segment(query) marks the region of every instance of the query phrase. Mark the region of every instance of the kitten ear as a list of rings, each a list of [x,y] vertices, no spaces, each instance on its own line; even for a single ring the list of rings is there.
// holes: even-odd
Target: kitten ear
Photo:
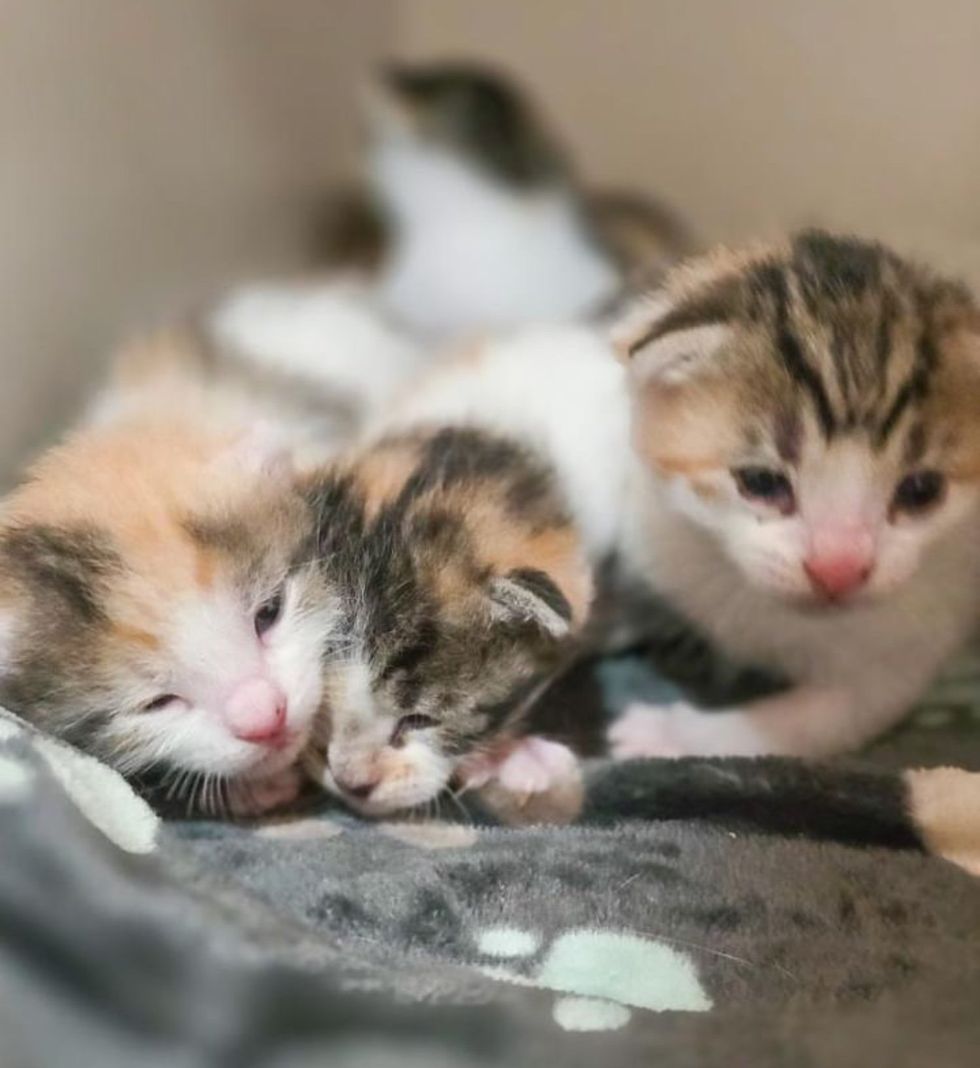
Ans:
[[[491,578],[488,588],[492,618],[500,622],[534,625],[547,635],[556,640],[560,640],[568,636],[572,629],[573,609],[568,599],[553,579],[543,571],[533,568],[514,569],[505,575]]]
[[[637,382],[657,382],[666,385],[678,385],[696,376],[713,364],[714,358],[730,334],[730,327],[722,320],[699,317],[697,310],[675,305],[664,297],[646,298],[629,309],[613,327],[612,338],[621,359],[627,366],[631,377]]]

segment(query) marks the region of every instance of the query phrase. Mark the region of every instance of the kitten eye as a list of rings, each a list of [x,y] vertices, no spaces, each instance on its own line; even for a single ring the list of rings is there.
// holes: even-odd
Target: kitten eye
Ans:
[[[260,606],[254,617],[254,623],[256,634],[260,637],[273,627],[281,616],[283,604],[283,596],[281,590]]]
[[[403,745],[407,734],[413,731],[430,728],[437,725],[437,721],[429,716],[418,714],[403,716],[397,723],[391,737],[390,744],[396,747]]]
[[[919,514],[937,505],[945,493],[946,485],[945,477],[939,472],[932,470],[921,470],[906,475],[899,483],[893,495],[892,508],[911,514]]]
[[[142,711],[147,712],[152,712],[160,710],[173,703],[181,699],[173,694],[162,694],[153,699],[142,706]]]
[[[777,507],[786,514],[796,508],[793,489],[788,477],[778,470],[762,467],[745,467],[733,469],[732,474],[740,493],[747,499],[760,501]]]

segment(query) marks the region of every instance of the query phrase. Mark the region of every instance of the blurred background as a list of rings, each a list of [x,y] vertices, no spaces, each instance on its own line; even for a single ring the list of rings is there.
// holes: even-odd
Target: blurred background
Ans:
[[[585,178],[659,194],[688,217],[702,241],[734,240],[800,223],[820,223],[877,236],[980,283],[980,2],[963,0],[701,0],[183,0],[0,0],[0,202],[4,224],[0,255],[1,469],[4,477],[75,410],[114,342],[132,327],[244,277],[302,270],[308,263],[312,220],[325,190],[350,174],[356,143],[355,102],[359,83],[381,57],[478,59],[502,66],[536,98],[573,153]]]

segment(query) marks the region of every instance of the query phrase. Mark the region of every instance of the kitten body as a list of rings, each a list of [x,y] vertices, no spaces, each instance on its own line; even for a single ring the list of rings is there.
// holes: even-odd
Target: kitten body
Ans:
[[[386,224],[390,241],[377,279],[381,301],[399,323],[430,341],[444,342],[487,330],[503,330],[531,322],[566,320],[590,314],[616,295],[622,278],[612,255],[597,241],[586,220],[563,154],[517,89],[477,67],[435,66],[390,68],[372,93],[368,115],[367,177]]]
[[[464,162],[438,150],[398,145],[381,148],[374,162],[374,172],[392,212],[396,237],[377,283],[381,302],[395,319],[423,338],[443,342],[485,330],[507,330],[526,323],[569,320],[590,315],[615,295],[619,286],[619,274],[589,238],[572,197],[560,188],[515,192],[496,186]]]
[[[88,406],[81,421],[86,425],[103,426],[171,411],[198,420],[203,426],[232,433],[260,424],[304,466],[324,461],[350,442],[370,419],[383,409],[425,363],[424,350],[384,322],[363,282],[337,275],[318,282],[254,284],[232,291],[188,327],[172,328],[136,339],[118,352],[108,378]]]
[[[504,787],[493,803],[515,819],[515,806],[527,818],[571,811],[581,792],[577,766],[567,749],[541,739],[522,739],[524,717],[543,687],[570,662],[582,642],[598,564],[617,543],[628,468],[634,463],[629,448],[625,376],[598,332],[572,327],[531,329],[482,347],[431,374],[331,476],[322,498],[340,495],[344,505],[321,507],[321,555],[334,574],[345,553],[352,555],[341,573],[351,576],[343,600],[352,606],[343,653],[325,661],[330,715],[320,720],[323,733],[309,763],[314,775],[360,811],[375,815],[430,801],[453,779],[465,786]]]
[[[726,651],[737,658],[776,668],[796,683],[790,691],[729,713],[707,715],[689,707],[635,708],[613,731],[619,755],[764,754],[822,755],[854,748],[888,728],[910,708],[945,659],[966,641],[980,610],[980,545],[977,510],[980,448],[975,429],[980,402],[980,337],[976,307],[961,287],[933,277],[873,243],[806,232],[784,245],[740,254],[723,253],[675,273],[668,285],[621,325],[618,335],[630,365],[637,447],[648,471],[637,480],[627,550],[650,580]]]

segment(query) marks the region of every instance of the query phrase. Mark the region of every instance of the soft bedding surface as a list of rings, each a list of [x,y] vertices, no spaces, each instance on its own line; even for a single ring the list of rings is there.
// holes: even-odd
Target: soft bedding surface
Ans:
[[[951,763],[980,771],[980,672],[968,665],[954,670],[910,723],[863,758],[863,767],[810,781],[801,765],[741,761],[593,763],[585,812],[576,826],[505,829],[451,806],[439,820],[366,824],[327,805],[255,828],[207,822],[161,822],[110,770],[29,730],[9,715],[0,718],[0,1065],[156,1065],[410,1066],[579,1064],[586,1065],[965,1065],[975,1063],[980,1026],[980,879],[935,853],[907,847],[900,829],[880,832],[881,845],[848,844],[798,811],[763,834],[739,808],[678,819],[669,798],[706,783],[729,797],[765,799],[774,782],[795,776],[830,799],[842,785],[871,801],[895,791],[895,767]],[[638,693],[663,693],[662,685],[639,660],[600,664],[578,696],[615,708]]]

